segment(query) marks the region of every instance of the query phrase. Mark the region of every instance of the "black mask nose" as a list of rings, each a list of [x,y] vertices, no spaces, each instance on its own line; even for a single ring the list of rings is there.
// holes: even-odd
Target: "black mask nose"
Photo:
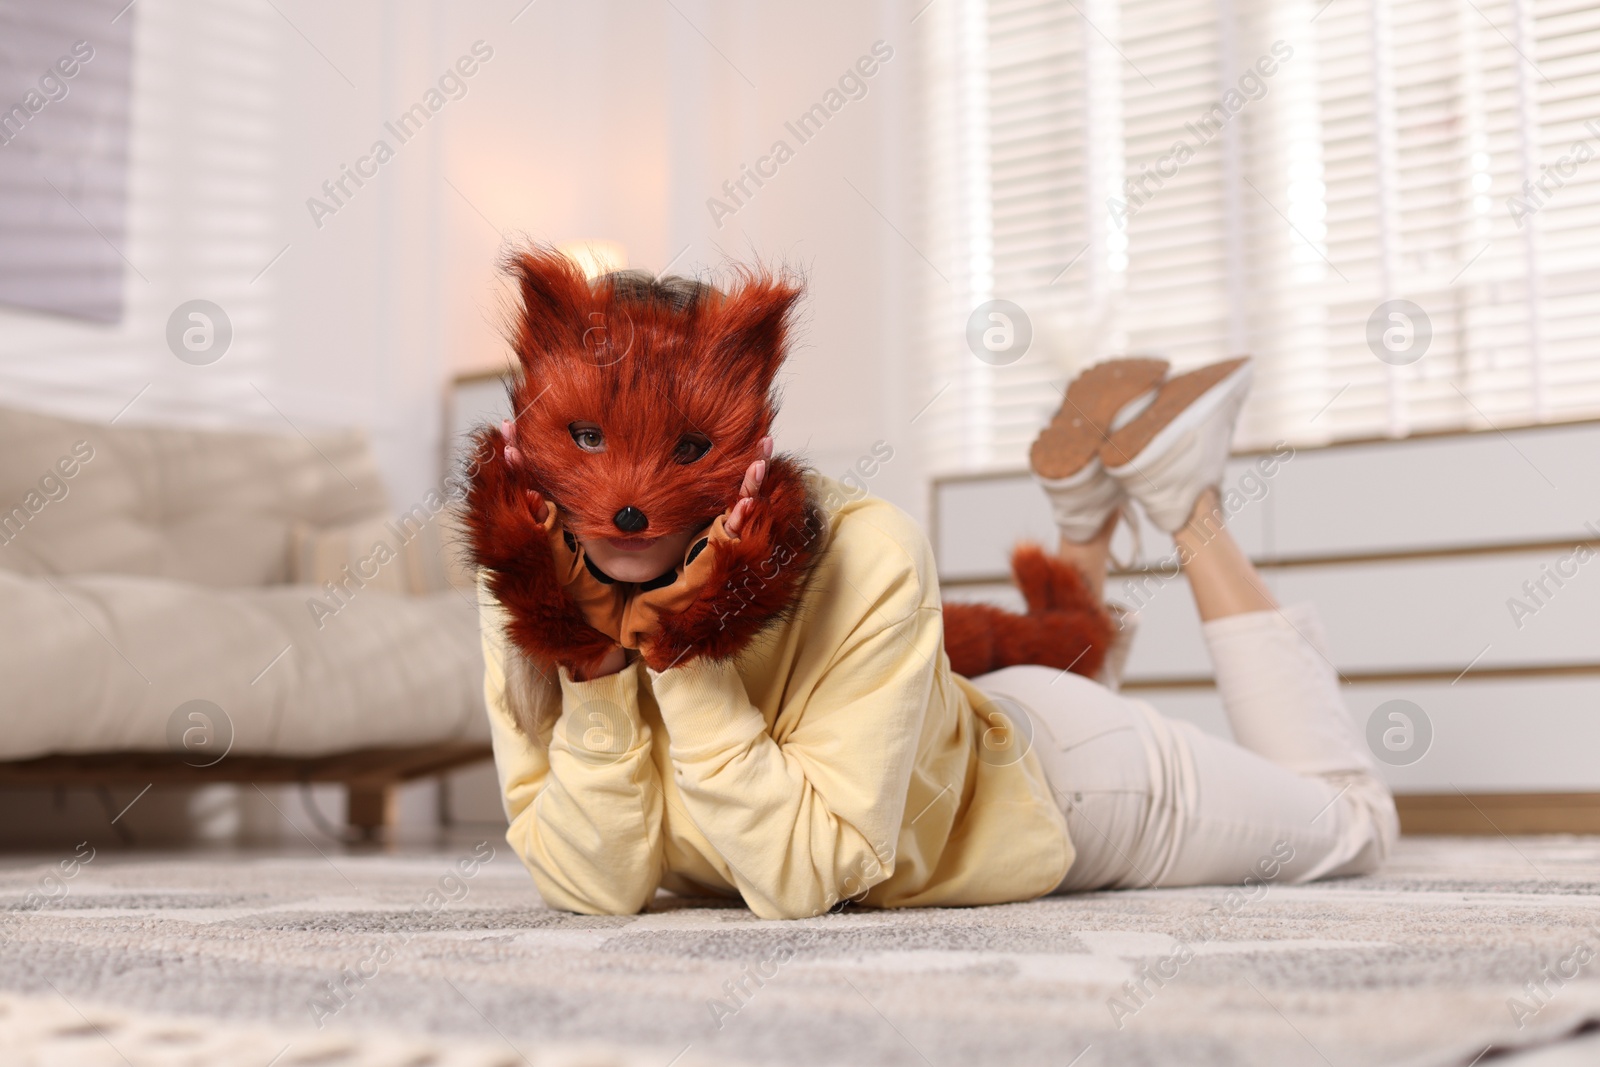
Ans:
[[[614,524],[625,533],[636,533],[645,529],[648,525],[648,518],[642,511],[630,505],[619,510],[614,517]]]

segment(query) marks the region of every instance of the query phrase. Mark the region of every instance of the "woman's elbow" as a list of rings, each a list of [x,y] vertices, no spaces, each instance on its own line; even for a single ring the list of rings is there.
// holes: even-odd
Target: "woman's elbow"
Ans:
[[[535,883],[546,905],[552,909],[588,915],[606,915],[631,916],[642,912],[655,896],[655,886],[617,887],[579,887],[536,876]]]
[[[859,889],[851,895],[845,895],[841,890],[832,889],[819,885],[813,891],[793,894],[755,896],[748,893],[744,894],[746,904],[757,917],[764,920],[799,920],[815,918],[834,911],[846,903],[858,901],[865,895],[865,889]]]

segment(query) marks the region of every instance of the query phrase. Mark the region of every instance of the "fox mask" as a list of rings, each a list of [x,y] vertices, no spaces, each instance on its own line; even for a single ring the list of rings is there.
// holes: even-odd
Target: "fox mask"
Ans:
[[[686,280],[625,271],[589,281],[577,265],[559,253],[539,248],[518,254],[507,263],[521,296],[510,339],[521,371],[510,386],[514,441],[487,427],[476,434],[465,516],[471,552],[512,621],[510,635],[523,651],[538,661],[585,667],[608,652],[616,636],[595,630],[559,574],[560,544],[553,550],[529,503],[531,491],[556,504],[569,549],[577,541],[701,531],[731,508],[777,412],[775,383],[801,287],[767,273],[749,272],[727,293]],[[809,497],[804,469],[789,456],[773,457],[755,509],[738,538],[714,544],[715,566],[696,568],[704,585],[693,598],[675,596],[674,611],[660,618],[661,638],[644,656],[654,668],[704,655],[720,659],[740,651],[759,630],[792,607],[818,550],[820,513]]]
[[[642,274],[608,275],[591,286],[575,263],[554,252],[528,252],[513,261],[523,306],[511,340],[523,373],[513,392],[517,442],[534,486],[561,505],[569,531],[581,538],[627,535],[652,536],[701,529],[733,502],[745,473],[775,416],[774,380],[784,358],[788,322],[800,288],[772,277],[752,277],[725,298],[709,287],[651,285]],[[594,424],[604,433],[605,451],[587,453],[573,443],[573,424]],[[619,530],[616,516],[631,508],[628,524],[645,524]]]

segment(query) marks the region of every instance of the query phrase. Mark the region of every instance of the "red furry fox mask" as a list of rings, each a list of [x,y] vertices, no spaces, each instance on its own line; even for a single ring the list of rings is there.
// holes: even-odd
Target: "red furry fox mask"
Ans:
[[[725,297],[712,288],[681,279],[658,282],[641,272],[607,275],[590,284],[576,265],[557,252],[537,251],[517,255],[511,265],[520,287],[523,311],[514,328],[513,344],[524,373],[513,394],[517,443],[534,485],[561,505],[568,530],[579,537],[618,536],[617,515],[630,507],[643,514],[645,524],[627,532],[650,536],[700,529],[731,504],[761,439],[769,433],[775,412],[774,379],[786,353],[787,322],[801,290],[785,281],[758,275]],[[573,447],[572,424],[593,422],[604,432],[605,451],[589,453]]]
[[[487,573],[489,590],[511,613],[510,637],[537,660],[582,666],[598,659],[620,639],[593,604],[666,587],[657,599],[669,604],[643,653],[652,666],[735,654],[763,627],[793,606],[818,550],[820,519],[799,464],[784,455],[771,459],[757,504],[738,535],[700,538],[676,575],[633,588],[588,571],[604,588],[578,589],[586,563],[572,561],[580,541],[624,535],[653,537],[703,530],[732,506],[777,412],[774,381],[785,356],[789,322],[801,288],[766,273],[750,272],[728,294],[692,281],[628,271],[589,281],[575,263],[553,251],[538,249],[516,255],[507,263],[522,297],[511,339],[521,370],[511,387],[514,442],[490,427],[477,432],[465,517],[473,558]],[[550,500],[559,510],[559,529],[552,529],[533,499]],[[708,543],[713,551],[693,571],[689,567]],[[586,447],[585,435],[594,431],[604,448]]]

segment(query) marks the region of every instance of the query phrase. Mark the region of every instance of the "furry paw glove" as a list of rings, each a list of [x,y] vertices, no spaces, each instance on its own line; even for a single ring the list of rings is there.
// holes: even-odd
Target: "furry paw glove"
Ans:
[[[738,654],[766,627],[794,610],[825,541],[826,525],[822,510],[810,499],[802,468],[785,456],[772,459],[761,495],[736,538],[726,532],[726,512],[692,540],[683,564],[672,583],[633,594],[625,610],[621,644],[638,648],[648,667],[659,671],[703,657],[719,661]]]

